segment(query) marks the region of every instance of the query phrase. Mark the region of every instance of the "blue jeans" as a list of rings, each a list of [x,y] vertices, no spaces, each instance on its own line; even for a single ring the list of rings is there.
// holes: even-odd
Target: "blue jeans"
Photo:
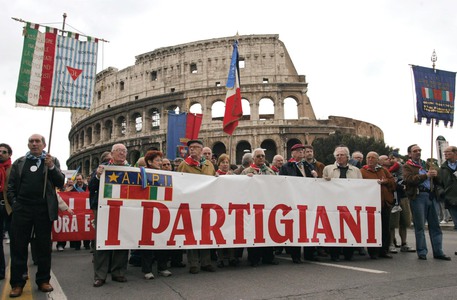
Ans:
[[[415,232],[417,255],[426,255],[428,252],[425,237],[425,221],[427,221],[430,238],[434,257],[443,255],[442,244],[442,234],[436,209],[436,199],[433,194],[430,194],[426,192],[420,192],[415,199],[410,201],[412,212]]]
[[[450,206],[449,205],[448,210],[454,223],[454,230],[457,230],[457,206]]]

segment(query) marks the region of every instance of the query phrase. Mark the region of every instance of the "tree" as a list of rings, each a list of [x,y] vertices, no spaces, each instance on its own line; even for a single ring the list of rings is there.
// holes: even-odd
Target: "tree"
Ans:
[[[333,155],[334,150],[337,146],[342,145],[347,146],[351,152],[358,151],[362,152],[365,157],[367,153],[371,151],[375,151],[380,155],[387,155],[393,151],[392,147],[388,147],[383,141],[377,141],[373,138],[361,137],[349,134],[344,134],[339,131],[336,131],[335,134],[329,135],[328,137],[315,139],[312,145],[314,149],[315,158],[320,161],[326,165],[334,163],[335,159]]]

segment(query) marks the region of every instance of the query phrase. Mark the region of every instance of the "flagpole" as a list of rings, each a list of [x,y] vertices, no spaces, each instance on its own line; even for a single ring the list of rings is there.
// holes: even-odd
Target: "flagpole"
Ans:
[[[433,151],[434,131],[434,118],[432,118],[431,121],[431,141],[430,145],[431,147],[429,169],[430,170],[434,169],[433,160]],[[437,56],[435,51],[434,49],[431,58],[433,71],[436,72],[435,67],[435,63],[437,60]],[[432,190],[434,189],[433,182],[432,178],[430,178],[430,190]]]
[[[50,130],[48,142],[48,153],[52,152],[51,151],[52,136],[54,119],[55,111],[55,106],[52,107],[51,119]],[[45,197],[46,191],[46,186],[48,174],[48,169],[46,166],[45,174],[44,185],[43,198]],[[64,32],[65,28],[66,19],[67,15],[65,12],[63,15],[62,32]]]

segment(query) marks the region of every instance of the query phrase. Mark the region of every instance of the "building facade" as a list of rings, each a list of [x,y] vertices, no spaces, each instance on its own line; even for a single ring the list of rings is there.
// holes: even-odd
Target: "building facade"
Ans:
[[[94,100],[90,111],[73,110],[71,118],[72,128],[69,134],[71,156],[66,163],[71,170],[80,166],[83,173],[87,175],[98,165],[101,153],[110,150],[114,143],[124,143],[129,151],[128,160],[133,163],[150,148],[156,148],[166,153],[167,123],[168,112],[187,111],[204,114],[200,136],[206,146],[210,147],[215,154],[229,153],[233,163],[239,164],[244,153],[258,147],[264,148],[269,162],[277,153],[290,158],[290,147],[296,143],[311,144],[315,138],[328,136],[336,131],[383,140],[383,132],[379,127],[363,121],[332,115],[326,120],[317,120],[307,93],[306,77],[298,74],[284,44],[276,34],[239,36],[240,75],[243,110],[243,117],[231,138],[222,131],[222,123],[226,91],[225,87],[231,56],[234,37],[218,38],[161,48],[136,56],[135,64],[121,70],[110,67],[97,74]]]

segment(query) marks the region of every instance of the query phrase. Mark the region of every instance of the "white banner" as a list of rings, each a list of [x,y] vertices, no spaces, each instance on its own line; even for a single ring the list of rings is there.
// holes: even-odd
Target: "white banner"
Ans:
[[[139,168],[107,166],[100,181],[99,202],[97,217],[97,249],[172,249],[253,247],[281,245],[286,246],[365,246],[376,247],[381,246],[381,211],[380,188],[376,180],[360,179],[334,179],[330,180],[283,176],[258,176],[230,175],[216,177],[147,169],[143,175]],[[147,179],[147,186],[143,187],[143,176]]]

